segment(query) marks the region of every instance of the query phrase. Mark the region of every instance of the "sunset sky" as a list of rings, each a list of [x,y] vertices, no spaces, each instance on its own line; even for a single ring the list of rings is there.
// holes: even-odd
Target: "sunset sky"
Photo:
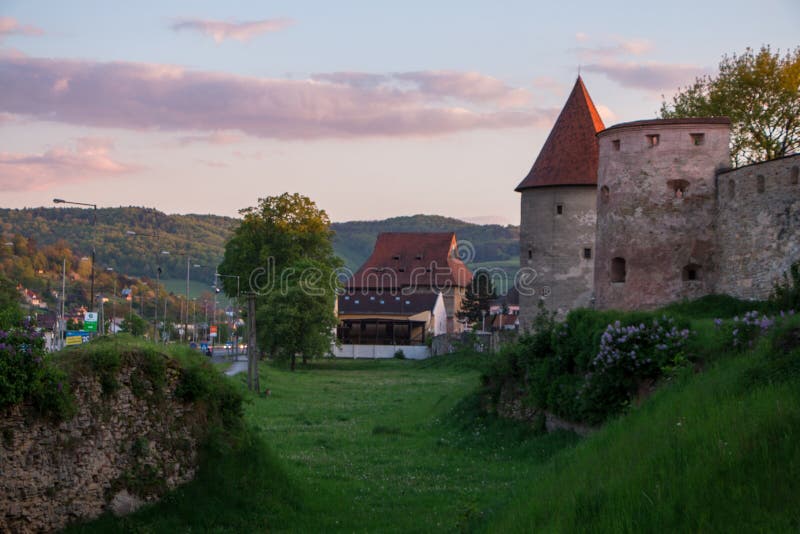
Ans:
[[[58,2],[0,0],[0,207],[50,206],[54,196],[108,206],[150,206],[171,213],[214,213],[233,216],[262,197],[289,191],[308,195],[336,221],[428,213],[484,222],[519,223],[519,199],[513,188],[526,175],[579,71],[607,126],[618,122],[655,117],[662,100],[704,73],[713,73],[722,56],[767,44],[783,51],[800,45],[800,5],[797,0],[628,2],[594,1],[288,2]]]

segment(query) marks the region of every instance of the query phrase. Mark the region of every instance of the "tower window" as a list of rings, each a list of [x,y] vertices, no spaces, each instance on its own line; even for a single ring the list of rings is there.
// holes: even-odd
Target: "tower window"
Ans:
[[[619,151],[621,146],[621,141],[618,139],[614,139],[616,140],[612,140],[612,144],[613,150],[618,151]]]
[[[658,145],[660,140],[660,135],[658,134],[648,134],[646,136],[649,148],[650,147],[654,147]]]
[[[728,184],[728,188],[729,198],[731,200],[735,198],[735,193],[736,185],[734,180],[730,179]]]
[[[610,198],[610,192],[609,187],[605,185],[601,187],[601,198],[604,203],[608,202]]]
[[[689,186],[689,182],[684,179],[677,179],[675,180],[668,180],[667,182],[668,186],[673,194],[675,198],[681,199],[685,196]]]
[[[393,258],[393,260],[398,260],[398,261],[400,260],[400,256],[398,255],[394,255]]]
[[[620,257],[612,258],[611,265],[611,283],[624,283],[626,280],[626,260]]]
[[[765,191],[765,177],[762,175],[758,175],[757,178],[757,192],[760,193],[764,193]]]
[[[584,259],[591,259],[592,257],[592,249],[590,248],[584,248],[583,251],[583,255]]]
[[[556,207],[556,211],[557,215],[562,215],[563,213],[563,204],[557,204]]]
[[[692,133],[690,134],[692,141],[693,145],[698,146],[703,145],[705,141],[705,134],[703,133]]]
[[[791,170],[791,184],[793,185],[797,185],[800,180],[800,168],[797,166],[793,166]]]
[[[532,247],[531,249],[530,247],[528,250],[528,259],[532,259],[533,251]]]
[[[701,280],[701,266],[696,264],[691,263],[682,268],[682,281],[696,281]]]

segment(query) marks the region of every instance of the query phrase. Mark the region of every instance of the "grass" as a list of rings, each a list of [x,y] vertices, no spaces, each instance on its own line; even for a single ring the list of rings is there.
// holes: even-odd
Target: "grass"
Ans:
[[[162,279],[161,281],[167,292],[183,296],[186,292],[186,282],[185,278],[181,279]],[[213,290],[209,283],[195,280],[190,280],[189,289],[189,298],[200,298],[204,292],[212,292]]]

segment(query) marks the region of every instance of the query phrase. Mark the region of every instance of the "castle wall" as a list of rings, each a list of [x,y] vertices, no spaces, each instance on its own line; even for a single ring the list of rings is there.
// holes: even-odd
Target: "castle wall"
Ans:
[[[717,178],[718,193],[717,230],[719,250],[719,272],[716,292],[732,295],[741,298],[765,299],[771,294],[774,285],[789,268],[793,262],[800,260],[800,183],[800,154],[720,173]]]
[[[594,277],[594,289],[597,308],[650,309],[682,298],[694,298],[710,293],[714,287],[715,260],[714,255],[715,171],[729,166],[729,122],[723,119],[641,121],[614,126],[599,133],[599,157],[597,202],[597,252]]]
[[[535,270],[536,276],[520,286],[520,326],[528,329],[536,313],[539,299],[544,296],[545,306],[563,316],[570,309],[591,305],[595,247],[596,197],[594,186],[556,186],[524,189],[521,196],[520,255],[521,268],[529,268]],[[584,249],[589,249],[591,258],[584,257]],[[561,205],[561,214],[557,213]]]

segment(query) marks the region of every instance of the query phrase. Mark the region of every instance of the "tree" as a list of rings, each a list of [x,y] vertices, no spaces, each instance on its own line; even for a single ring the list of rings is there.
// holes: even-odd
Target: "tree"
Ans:
[[[16,325],[22,320],[22,313],[20,307],[21,299],[14,283],[4,276],[0,275],[0,330],[6,330],[11,327]]]
[[[471,324],[479,323],[483,318],[484,314],[488,314],[491,300],[496,298],[496,294],[492,278],[488,270],[479,269],[474,274],[470,286],[467,287],[462,305],[462,309],[457,314],[459,319],[466,320]]]
[[[334,255],[332,244],[333,234],[327,214],[308,198],[298,194],[285,193],[279,196],[260,199],[258,206],[240,210],[243,219],[225,246],[225,256],[218,270],[226,276],[222,278],[222,286],[227,296],[237,296],[237,276],[242,291],[256,293],[256,328],[259,347],[272,357],[290,359],[293,370],[298,353],[304,360],[327,351],[332,340],[336,319],[334,313],[335,292],[334,281],[335,269],[341,265],[341,260]]]
[[[697,78],[694,84],[678,92],[672,99],[672,103],[662,102],[661,113],[662,118],[726,116],[732,121],[731,156],[737,165],[759,162],[780,157],[797,152],[800,147],[800,47],[781,56],[779,51],[773,53],[769,46],[763,46],[757,53],[748,47],[743,55],[723,56],[717,75]]]
[[[121,328],[123,332],[129,333],[134,336],[142,336],[149,330],[149,324],[138,315],[134,314],[129,317],[125,318],[121,324]]]

